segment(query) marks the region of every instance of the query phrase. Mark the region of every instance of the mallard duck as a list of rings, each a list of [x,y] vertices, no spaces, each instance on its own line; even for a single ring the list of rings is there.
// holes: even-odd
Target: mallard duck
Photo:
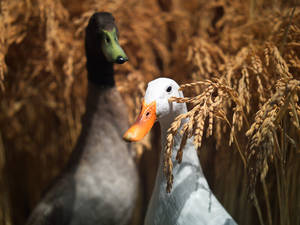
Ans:
[[[113,17],[109,12],[95,13],[90,19],[86,31],[85,45],[86,50],[88,77],[88,94],[86,102],[86,112],[82,120],[82,130],[67,167],[51,186],[33,211],[27,223],[28,225],[47,224],[57,225],[62,224],[67,225],[86,224],[84,225],[103,224],[125,225],[130,221],[137,195],[138,183],[138,176],[135,164],[130,152],[129,145],[122,140],[122,134],[128,126],[126,107],[120,95],[115,86],[113,64],[117,63],[121,64],[127,61],[127,57],[118,42],[118,30]]]
[[[164,151],[161,150],[160,161],[153,192],[147,211],[144,225],[234,225],[236,223],[219,202],[211,191],[204,175],[195,149],[193,145],[193,138],[188,139],[183,151],[183,156],[181,164],[176,159],[176,155],[180,145],[182,137],[179,131],[174,140],[172,156],[174,181],[172,189],[170,193],[166,192],[167,181],[163,173],[163,161]],[[160,122],[161,134],[161,143],[163,148],[165,146],[168,128],[170,127],[176,116],[187,112],[187,108],[185,103],[177,103],[167,101],[171,96],[178,97],[183,97],[183,93],[179,90],[179,86],[174,80],[166,78],[158,78],[148,84],[143,103],[141,112],[138,117],[136,122],[132,125],[124,135],[124,139],[128,141],[139,141],[147,134],[156,121]],[[186,122],[184,121],[181,126]]]

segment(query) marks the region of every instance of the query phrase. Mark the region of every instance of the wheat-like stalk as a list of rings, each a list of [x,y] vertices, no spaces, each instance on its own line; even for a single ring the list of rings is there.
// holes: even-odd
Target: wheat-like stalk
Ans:
[[[293,79],[286,62],[282,57],[278,50],[275,46],[268,43],[265,48],[263,54],[267,66],[264,66],[259,54],[252,49],[247,50],[243,49],[240,54],[243,55],[244,62],[238,62],[237,67],[230,66],[225,74],[225,78],[215,78],[211,80],[199,81],[181,85],[180,90],[191,88],[200,87],[201,93],[193,97],[177,98],[173,97],[168,100],[170,101],[193,104],[193,108],[188,112],[176,118],[168,132],[165,156],[165,168],[167,168],[165,174],[168,180],[167,190],[170,191],[173,179],[172,172],[172,164],[171,157],[173,138],[180,126],[180,122],[183,118],[187,118],[188,122],[182,126],[180,133],[183,137],[176,158],[180,162],[184,153],[183,149],[186,142],[187,138],[194,137],[194,145],[198,152],[201,147],[204,130],[206,128],[206,137],[213,135],[213,125],[214,118],[220,118],[230,126],[229,145],[234,143],[237,148],[244,163],[245,167],[249,164],[247,168],[250,180],[249,190],[254,190],[257,175],[261,173],[261,180],[264,180],[268,170],[268,159],[272,153],[274,142],[273,138],[274,132],[278,127],[282,117],[288,108],[293,120],[294,125],[298,130],[299,124],[299,107],[297,102],[298,96],[296,93],[299,88],[299,81]],[[251,112],[250,103],[253,97],[250,93],[250,87],[254,84],[250,80],[250,75],[256,77],[259,103],[262,107],[256,114],[255,121],[250,127],[247,115]],[[250,139],[246,160],[236,135],[242,131],[245,122],[248,130],[246,134]],[[263,83],[268,83],[267,87],[275,86],[276,92],[266,102],[266,90]],[[285,100],[287,92],[293,93],[292,98],[287,97],[294,100],[287,104]],[[240,71],[238,82],[232,83],[233,76],[237,76],[234,71]],[[280,79],[276,82],[269,77],[273,71]],[[232,112],[231,123],[228,117],[228,106]],[[265,151],[259,151],[257,147],[262,147]],[[256,163],[254,166],[251,160],[255,158]]]
[[[294,117],[294,124],[299,133],[299,111],[298,114],[295,110],[296,103],[294,100],[298,98],[297,92],[300,92],[300,81],[288,78],[278,79],[276,83],[277,89],[275,93],[262,107],[256,114],[254,122],[246,133],[249,139],[249,144],[247,152],[247,161],[249,162],[248,173],[250,180],[249,190],[253,194],[254,189],[256,182],[256,177],[260,174],[262,179],[264,179],[268,171],[268,159],[270,160],[276,156],[276,154],[283,154],[280,152],[275,152],[276,148],[274,148],[276,140],[276,131],[280,130],[281,128],[280,122],[289,111]]]
[[[187,121],[182,127],[180,134],[182,137],[180,146],[177,152],[176,158],[180,164],[184,150],[184,146],[186,143],[187,139],[193,136],[195,149],[200,150],[205,127],[207,127],[206,137],[213,135],[213,125],[214,117],[225,114],[220,113],[224,107],[224,103],[228,101],[232,101],[237,105],[234,109],[235,115],[242,114],[238,111],[241,110],[242,106],[238,98],[238,93],[227,85],[224,80],[215,78],[216,79],[196,82],[188,84],[184,84],[180,86],[180,90],[181,90],[201,85],[202,93],[194,97],[182,97],[184,98],[171,97],[168,101],[182,103],[189,103],[194,106],[191,110],[184,114],[177,116],[167,132],[167,140],[165,148],[164,161],[165,175],[168,181],[167,186],[167,192],[171,191],[173,179],[172,170],[173,166],[171,157],[174,137],[177,134],[183,119],[187,119]],[[243,118],[234,116],[233,124],[239,124],[241,119]],[[234,128],[230,135],[234,137]],[[225,120],[224,116],[220,117]]]
[[[86,75],[84,51],[84,30],[91,15],[96,11],[109,11],[115,16],[120,32],[120,43],[130,60],[121,66],[115,66],[116,83],[129,109],[129,119],[133,121],[146,83],[162,74],[170,74],[171,78],[181,83],[187,97],[178,101],[186,102],[192,107],[180,131],[173,129],[170,133],[183,136],[176,157],[180,163],[187,139],[196,134],[194,142],[198,149],[209,146],[203,142],[204,136],[212,137],[218,151],[213,160],[217,160],[226,155],[236,157],[224,150],[236,149],[249,173],[249,190],[257,190],[254,200],[262,225],[265,218],[265,211],[259,210],[259,203],[265,201],[269,224],[299,224],[300,217],[295,214],[299,200],[298,179],[299,168],[296,155],[299,150],[299,126],[300,112],[298,87],[293,88],[293,82],[299,81],[300,61],[300,8],[293,5],[293,1],[273,1],[273,5],[266,1],[256,1],[256,6],[249,10],[249,4],[239,0],[193,1],[156,0],[152,1],[126,0],[100,1],[92,0],[79,2],[56,0],[0,0],[0,118],[2,135],[8,156],[5,162],[7,176],[11,181],[6,190],[19,190],[11,194],[11,210],[15,224],[23,224],[27,211],[17,206],[26,202],[30,210],[37,202],[43,189],[60,170],[67,160],[80,129],[86,91]],[[239,159],[234,158],[228,165],[225,160],[213,166],[214,175],[211,180],[216,181],[222,173],[222,181],[231,182],[230,190],[214,182],[212,188],[235,218],[248,225],[256,215],[245,200],[245,189],[239,190],[243,174]],[[156,145],[150,134],[145,141],[137,147],[138,157],[147,162],[152,169],[148,169],[141,182],[146,185],[152,182],[151,174],[156,164],[153,157],[141,157],[144,150]],[[287,89],[280,102],[269,100],[280,90]],[[165,175],[172,176],[172,161],[165,163]],[[223,174],[223,168],[235,169],[234,176]],[[259,124],[250,136],[244,135],[255,123]],[[266,109],[270,111],[255,119],[256,112]],[[250,151],[252,138],[261,142]],[[172,149],[170,144],[165,158],[170,157]],[[262,182],[254,184],[251,174]],[[203,156],[204,172],[207,160]],[[262,137],[254,137],[257,130]],[[274,202],[268,207],[271,197]],[[0,221],[5,220],[0,213]],[[274,197],[275,189],[279,194]],[[223,142],[230,142],[230,147]],[[220,81],[211,78],[216,76]],[[146,154],[157,154],[153,151]],[[236,191],[242,194],[237,197]],[[200,152],[204,156],[208,153]]]

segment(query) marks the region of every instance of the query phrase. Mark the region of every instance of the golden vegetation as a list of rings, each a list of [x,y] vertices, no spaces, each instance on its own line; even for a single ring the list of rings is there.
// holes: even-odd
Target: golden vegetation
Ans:
[[[270,224],[277,223],[272,218],[274,214],[271,209],[267,185],[265,180],[270,166],[275,167],[280,217],[280,224],[291,224],[290,202],[286,174],[289,167],[287,163],[291,155],[299,154],[300,143],[299,138],[300,131],[299,116],[300,71],[298,66],[299,58],[299,36],[300,12],[298,8],[294,7],[282,14],[278,14],[275,9],[274,15],[268,13],[268,20],[262,19],[265,27],[271,28],[265,36],[254,38],[255,32],[265,32],[257,27],[261,25],[259,19],[251,20],[244,24],[231,29],[230,34],[225,36],[218,47],[212,47],[200,37],[193,40],[187,51],[186,61],[194,65],[192,77],[206,78],[211,79],[181,85],[181,89],[195,87],[197,95],[183,98],[169,98],[170,101],[191,103],[192,107],[190,111],[177,117],[168,131],[167,142],[165,149],[165,174],[168,180],[167,191],[171,189],[173,180],[171,155],[173,138],[177,132],[181,132],[183,136],[182,142],[178,151],[176,159],[180,162],[183,154],[182,150],[187,138],[194,136],[194,146],[200,151],[204,130],[207,138],[215,133],[215,139],[219,148],[224,148],[224,139],[229,131],[229,145],[234,143],[248,174],[248,191],[250,198],[254,200],[260,223],[264,225],[264,219]],[[259,175],[262,183],[267,216],[264,218],[256,194],[256,180]],[[229,50],[223,47],[226,38],[230,39],[237,38],[242,39],[244,35],[249,35],[247,46],[242,45],[242,40],[234,41],[240,46]],[[187,123],[179,130],[181,119],[189,118]]]
[[[84,111],[84,102],[86,94],[86,76],[84,46],[84,29],[93,11],[108,11],[113,12],[120,30],[120,41],[129,57],[129,63],[116,66],[117,85],[128,106],[130,120],[133,121],[147,82],[161,75],[167,75],[180,83],[189,84],[181,86],[188,98],[170,100],[188,102],[191,108],[188,113],[177,118],[169,131],[167,150],[165,154],[165,173],[169,178],[169,188],[171,187],[172,163],[169,159],[172,148],[172,134],[182,132],[184,139],[176,159],[181,160],[185,138],[194,135],[195,144],[201,156],[201,161],[213,191],[237,221],[243,224],[274,224],[300,224],[297,205],[300,199],[298,175],[300,171],[299,160],[299,72],[300,12],[294,1],[255,1],[223,0],[208,1],[159,0],[153,1],[125,0],[101,1],[87,0],[76,3],[70,0],[2,0],[0,6],[0,125],[0,132],[3,143],[0,147],[0,192],[9,194],[0,195],[0,220],[5,224],[23,224],[30,211],[41,197],[41,193],[66,163],[80,131],[80,118]],[[144,195],[149,196],[151,192],[149,174],[155,170],[155,161],[143,173]],[[149,135],[145,142],[137,146],[137,157],[145,164],[142,151],[156,144]],[[178,131],[178,121],[184,118],[190,118],[182,131]],[[254,201],[257,212],[252,210],[251,202],[247,202],[246,192],[249,187],[250,196]],[[140,207],[146,208],[146,201]],[[235,147],[238,151],[229,151]],[[216,145],[218,153],[214,153]],[[243,182],[248,177],[248,183]],[[213,159],[216,163],[211,165]]]

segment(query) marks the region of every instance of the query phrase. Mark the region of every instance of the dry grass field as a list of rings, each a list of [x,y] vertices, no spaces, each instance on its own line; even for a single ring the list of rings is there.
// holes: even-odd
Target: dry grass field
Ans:
[[[195,143],[204,172],[214,193],[239,224],[282,225],[300,224],[300,121],[300,6],[296,0],[215,0],[211,1],[199,0],[86,0],[82,1],[62,0],[0,0],[0,220],[2,225],[23,224],[45,189],[66,164],[81,128],[81,117],[85,110],[84,105],[87,89],[84,44],[84,30],[90,16],[96,11],[109,11],[115,16],[120,32],[120,41],[130,59],[126,64],[115,66],[117,85],[128,107],[130,122],[135,120],[147,82],[160,76],[170,77],[180,83],[186,97],[170,101],[187,102],[190,110],[187,114],[177,117],[169,131],[165,157],[165,173],[171,189],[172,163],[170,159],[173,135],[177,132],[182,132],[185,138],[194,135]],[[135,224],[141,224],[151,193],[158,163],[159,129],[156,125],[153,132],[135,146],[137,163],[141,176],[141,194],[135,216]],[[177,130],[180,119],[190,117],[189,122],[181,131]],[[184,151],[179,151],[178,156],[179,161]]]

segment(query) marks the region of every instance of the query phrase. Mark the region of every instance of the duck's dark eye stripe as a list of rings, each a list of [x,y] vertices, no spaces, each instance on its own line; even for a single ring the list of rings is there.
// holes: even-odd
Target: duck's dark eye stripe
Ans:
[[[172,87],[170,86],[165,90],[168,92],[170,92],[172,89]]]

